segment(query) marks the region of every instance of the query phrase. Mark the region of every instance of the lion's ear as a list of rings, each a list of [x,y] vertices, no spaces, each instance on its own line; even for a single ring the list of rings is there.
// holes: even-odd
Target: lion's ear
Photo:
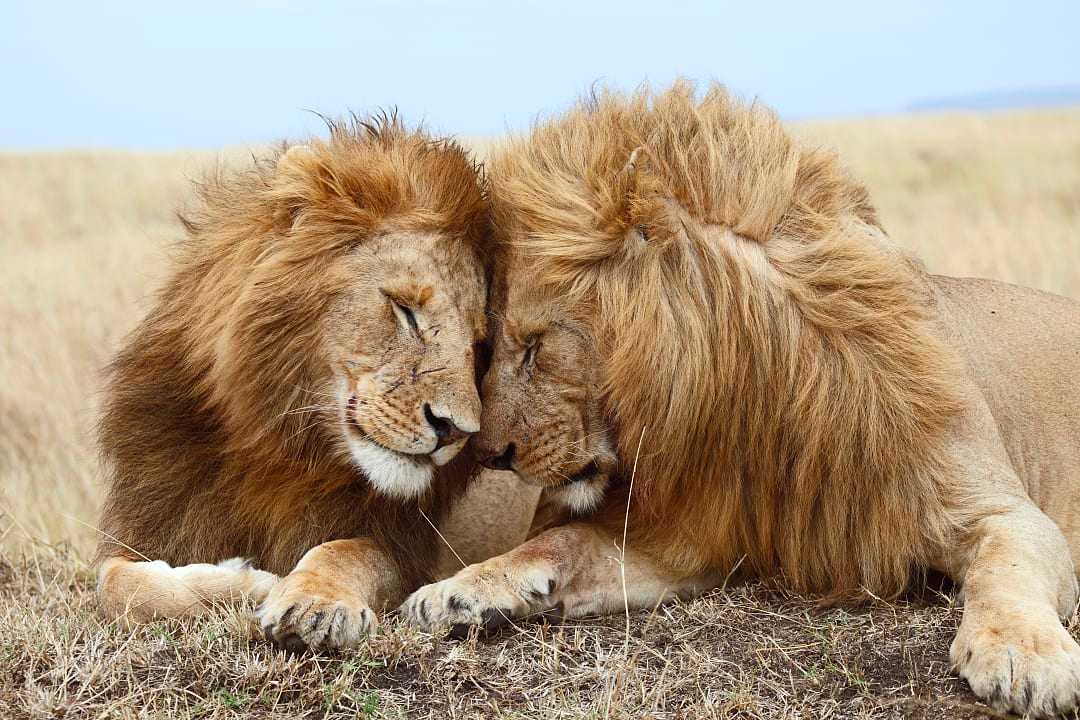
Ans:
[[[321,161],[311,146],[304,144],[292,145],[281,154],[277,161],[274,175],[272,191],[277,211],[275,215],[284,231],[294,227],[300,215],[313,199],[312,179],[320,174]]]
[[[278,173],[286,172],[291,169],[296,170],[305,171],[310,161],[314,160],[315,154],[311,146],[304,144],[297,144],[289,147],[280,157],[277,162],[277,167]]]

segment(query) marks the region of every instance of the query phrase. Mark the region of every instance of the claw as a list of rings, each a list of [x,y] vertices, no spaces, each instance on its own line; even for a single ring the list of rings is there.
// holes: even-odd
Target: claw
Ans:
[[[324,616],[324,611],[317,611],[308,617],[305,623],[305,630],[310,631],[317,629]]]
[[[297,608],[297,604],[294,604],[288,607],[276,623],[277,627],[283,627],[287,625],[292,615]]]
[[[427,602],[426,598],[420,600],[418,607],[417,613],[422,623],[426,625],[428,622],[428,617],[426,604]]]

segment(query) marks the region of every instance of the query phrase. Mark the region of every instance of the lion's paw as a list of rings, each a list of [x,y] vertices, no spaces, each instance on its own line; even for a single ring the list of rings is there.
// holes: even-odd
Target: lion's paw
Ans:
[[[290,582],[290,576],[286,576],[274,589],[256,611],[256,617],[267,640],[289,652],[346,650],[357,647],[378,628],[378,621],[375,613],[364,603],[354,598],[329,597],[303,588],[301,583]]]
[[[494,630],[515,617],[521,617],[550,607],[549,600],[555,589],[555,579],[539,568],[520,573],[490,572],[479,565],[466,568],[453,577],[422,587],[411,595],[401,606],[400,613],[409,624],[427,631],[437,628],[450,626],[450,637],[464,637],[471,626],[478,626],[485,631]]]
[[[964,619],[950,649],[950,660],[977,695],[997,710],[1009,711],[1034,717],[1053,717],[1077,707],[1080,702],[1080,647],[1062,626],[1053,613],[1018,613],[984,622]]]

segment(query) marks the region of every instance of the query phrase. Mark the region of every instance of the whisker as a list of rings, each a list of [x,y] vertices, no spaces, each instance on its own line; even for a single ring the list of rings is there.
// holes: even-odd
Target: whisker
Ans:
[[[328,392],[323,389],[317,390],[309,388],[306,388],[300,385],[292,384],[292,387],[302,392],[310,395],[317,396],[336,398],[336,394],[332,392]]]
[[[318,411],[331,411],[336,410],[336,406],[326,405],[311,405],[292,409],[283,412],[277,417],[283,417],[289,415],[300,414]]]
[[[303,433],[321,425],[325,424],[325,420],[322,418],[318,418],[313,422],[303,426],[298,430],[285,438],[285,443]]]
[[[559,449],[564,449],[574,457],[578,459],[591,459],[592,455],[587,450],[585,446],[586,441],[598,436],[602,436],[606,434],[607,430],[601,430],[586,435],[582,438],[578,440],[570,440],[555,446]]]

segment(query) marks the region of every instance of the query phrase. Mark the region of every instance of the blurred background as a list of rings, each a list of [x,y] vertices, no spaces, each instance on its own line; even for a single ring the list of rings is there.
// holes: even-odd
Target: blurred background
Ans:
[[[127,0],[99,3],[8,2],[0,66],[5,67],[5,111],[0,118],[0,146],[11,148],[202,148],[260,142],[321,129],[311,110],[330,114],[396,104],[404,115],[446,133],[485,135],[526,128],[538,112],[555,112],[596,82],[631,88],[644,81],[663,85],[679,75],[702,79],[717,78],[742,95],[759,97],[788,118],[894,113],[916,109],[987,108],[1080,101],[1080,2],[1065,0],[1017,3],[1000,0],[914,0],[902,3],[828,2],[802,3],[580,1],[496,2],[234,0],[227,2],[150,3]]]
[[[994,277],[1076,297],[1080,290],[1080,4],[1073,0],[1027,2],[783,3],[487,2],[337,2],[41,3],[6,0],[0,32],[0,76],[5,108],[0,117],[0,500],[0,545],[7,551],[33,544],[66,544],[84,558],[92,549],[101,482],[92,440],[101,367],[149,303],[180,231],[174,212],[191,201],[190,181],[215,164],[245,163],[273,140],[322,133],[324,116],[396,106],[407,121],[462,138],[481,155],[492,137],[525,130],[536,116],[558,112],[596,83],[630,89],[645,81],[660,87],[678,76],[723,82],[739,94],[773,106],[805,142],[830,146],[869,188],[891,235],[923,257],[933,272]]]

